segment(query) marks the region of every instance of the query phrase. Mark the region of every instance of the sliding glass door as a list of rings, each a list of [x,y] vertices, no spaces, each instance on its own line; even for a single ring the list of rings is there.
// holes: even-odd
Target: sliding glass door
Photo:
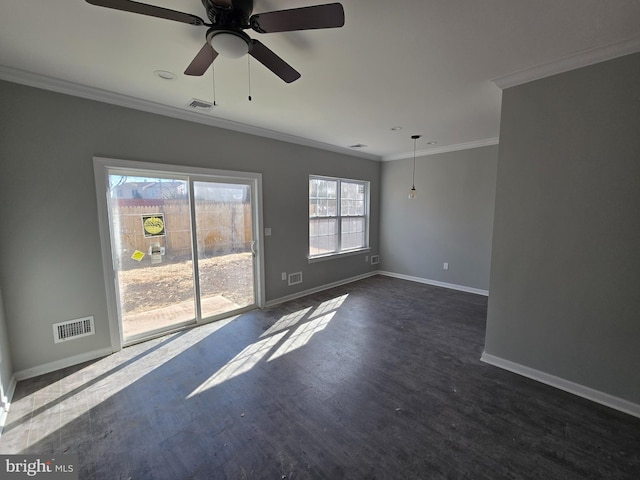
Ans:
[[[109,203],[110,207],[112,248],[120,316],[124,338],[130,338],[196,321],[193,266],[189,185],[186,179],[132,172],[122,172],[112,171],[109,175]]]
[[[201,313],[202,317],[210,317],[255,304],[254,272],[254,247],[251,190],[250,185],[197,181],[194,184],[195,213],[197,242],[197,269],[200,289],[199,294]]]
[[[219,319],[258,305],[257,287],[256,179],[233,176],[203,175],[200,169],[191,175],[177,172],[106,166],[106,208],[108,212],[109,250],[113,267],[114,294],[122,343],[128,344],[197,323]]]

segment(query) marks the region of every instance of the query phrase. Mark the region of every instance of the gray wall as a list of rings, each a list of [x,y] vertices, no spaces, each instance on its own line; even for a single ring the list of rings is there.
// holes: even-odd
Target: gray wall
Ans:
[[[412,179],[413,159],[385,162],[382,167],[381,209],[381,269],[393,273],[484,290],[489,290],[489,278],[498,146],[490,146],[416,158],[416,187],[418,194],[415,199],[409,200],[408,195]],[[443,270],[443,262],[449,263],[449,270]]]
[[[503,99],[489,304],[485,351],[490,354],[640,404],[640,206],[640,54],[635,54],[504,90]]]
[[[0,420],[3,419],[8,407],[5,402],[10,386],[11,380],[13,373],[11,357],[3,304],[2,293],[0,290]],[[0,422],[0,430],[2,429],[2,425]]]
[[[110,346],[100,247],[92,158],[96,156],[263,173],[264,225],[272,228],[273,235],[265,239],[266,299],[270,300],[372,271],[362,255],[313,264],[307,263],[308,227],[308,174],[317,174],[370,180],[372,213],[371,234],[372,251],[378,251],[380,163],[230,131],[0,81],[0,222],[0,285],[3,290],[7,324],[9,328],[14,368],[19,371]],[[51,324],[88,315],[95,315],[96,335],[54,345]],[[282,271],[290,272],[303,271],[304,284],[289,288],[281,279]]]

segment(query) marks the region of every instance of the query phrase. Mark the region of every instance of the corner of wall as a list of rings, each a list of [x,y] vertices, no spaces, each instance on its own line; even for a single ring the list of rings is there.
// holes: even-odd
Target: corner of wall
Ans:
[[[17,383],[15,375],[12,375],[5,394],[4,388],[0,384],[0,438],[2,433],[13,397]]]

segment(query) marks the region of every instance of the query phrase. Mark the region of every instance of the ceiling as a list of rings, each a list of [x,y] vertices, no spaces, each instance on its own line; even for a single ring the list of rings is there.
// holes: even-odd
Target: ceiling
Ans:
[[[251,62],[250,91],[247,59],[216,58],[215,93],[217,106],[210,112],[193,112],[187,105],[192,99],[213,100],[213,78],[210,68],[203,77],[188,77],[182,73],[204,43],[207,28],[93,6],[82,0],[0,0],[0,78],[210,124],[367,158],[389,160],[413,155],[412,134],[422,134],[416,148],[422,154],[496,143],[499,135],[501,92],[499,88],[640,50],[640,0],[342,0],[346,18],[344,28],[260,35],[248,29],[250,36],[263,42],[302,74],[300,79],[288,85],[255,61]],[[327,3],[331,0],[255,0],[254,13]],[[147,0],[150,4],[207,17],[200,0]],[[176,73],[174,80],[164,80],[153,74],[157,69]]]

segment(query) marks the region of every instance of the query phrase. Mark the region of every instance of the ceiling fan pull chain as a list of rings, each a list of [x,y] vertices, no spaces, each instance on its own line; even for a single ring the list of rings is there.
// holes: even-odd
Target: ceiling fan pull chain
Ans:
[[[250,58],[252,58],[248,55],[247,54],[248,64],[248,88],[249,92],[248,99],[250,101],[252,101],[251,90],[251,73],[250,62],[251,64]]]
[[[214,107],[217,106],[216,99],[215,77],[215,71],[216,69],[212,67],[212,78],[213,96],[213,103]]]

